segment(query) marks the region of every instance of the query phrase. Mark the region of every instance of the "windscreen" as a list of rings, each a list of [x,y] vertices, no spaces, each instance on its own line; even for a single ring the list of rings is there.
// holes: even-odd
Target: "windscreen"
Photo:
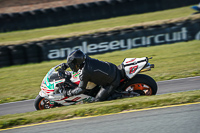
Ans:
[[[60,80],[59,75],[58,77],[58,72],[52,72],[54,73],[50,73],[52,74],[48,76],[49,82],[54,82],[52,81]]]

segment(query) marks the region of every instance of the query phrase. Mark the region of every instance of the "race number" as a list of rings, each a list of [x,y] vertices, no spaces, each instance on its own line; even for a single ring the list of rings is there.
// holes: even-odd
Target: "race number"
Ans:
[[[128,68],[130,69],[129,74],[135,73],[136,69],[137,71],[138,65]]]

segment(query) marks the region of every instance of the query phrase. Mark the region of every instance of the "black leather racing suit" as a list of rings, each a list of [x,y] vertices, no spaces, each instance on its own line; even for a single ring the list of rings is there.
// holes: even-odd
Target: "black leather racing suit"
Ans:
[[[111,95],[115,88],[119,85],[120,81],[121,78],[120,73],[116,65],[112,64],[112,63],[100,61],[96,59],[91,58],[88,56],[87,55],[85,62],[85,63],[80,74],[80,82],[78,87],[70,91],[71,95],[76,95],[84,93],[85,90],[87,85],[88,81],[92,82],[98,85],[101,85],[102,87],[96,96],[96,101],[102,101],[107,100],[110,95]]]

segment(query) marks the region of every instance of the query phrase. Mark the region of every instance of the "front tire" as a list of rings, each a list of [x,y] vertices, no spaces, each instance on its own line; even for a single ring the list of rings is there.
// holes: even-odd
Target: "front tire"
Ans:
[[[141,95],[145,95],[149,96],[152,95],[156,95],[157,91],[157,84],[154,79],[147,75],[142,74],[138,74],[128,82],[126,84],[124,88],[125,91],[133,91],[139,93]]]
[[[49,109],[50,107],[50,101],[46,99],[45,98],[40,96],[39,94],[35,99],[34,104],[36,110],[38,110]]]

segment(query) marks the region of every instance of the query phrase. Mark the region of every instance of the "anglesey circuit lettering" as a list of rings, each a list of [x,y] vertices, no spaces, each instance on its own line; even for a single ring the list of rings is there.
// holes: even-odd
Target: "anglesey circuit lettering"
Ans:
[[[94,43],[88,44],[88,42],[83,40],[82,45],[81,45],[70,48],[71,47],[57,49],[53,49],[49,50],[48,59],[57,59],[66,57],[68,54],[77,49],[79,49],[86,53],[90,54],[116,50],[124,50],[133,48],[137,47],[146,46],[150,46],[154,44],[158,44],[169,43],[178,41],[182,41],[187,40],[187,31],[186,27],[182,27],[180,31],[176,32],[159,34],[155,35],[145,36],[133,38],[124,39],[108,41],[98,43]]]
[[[200,40],[200,30],[195,36],[196,41],[197,40]]]

